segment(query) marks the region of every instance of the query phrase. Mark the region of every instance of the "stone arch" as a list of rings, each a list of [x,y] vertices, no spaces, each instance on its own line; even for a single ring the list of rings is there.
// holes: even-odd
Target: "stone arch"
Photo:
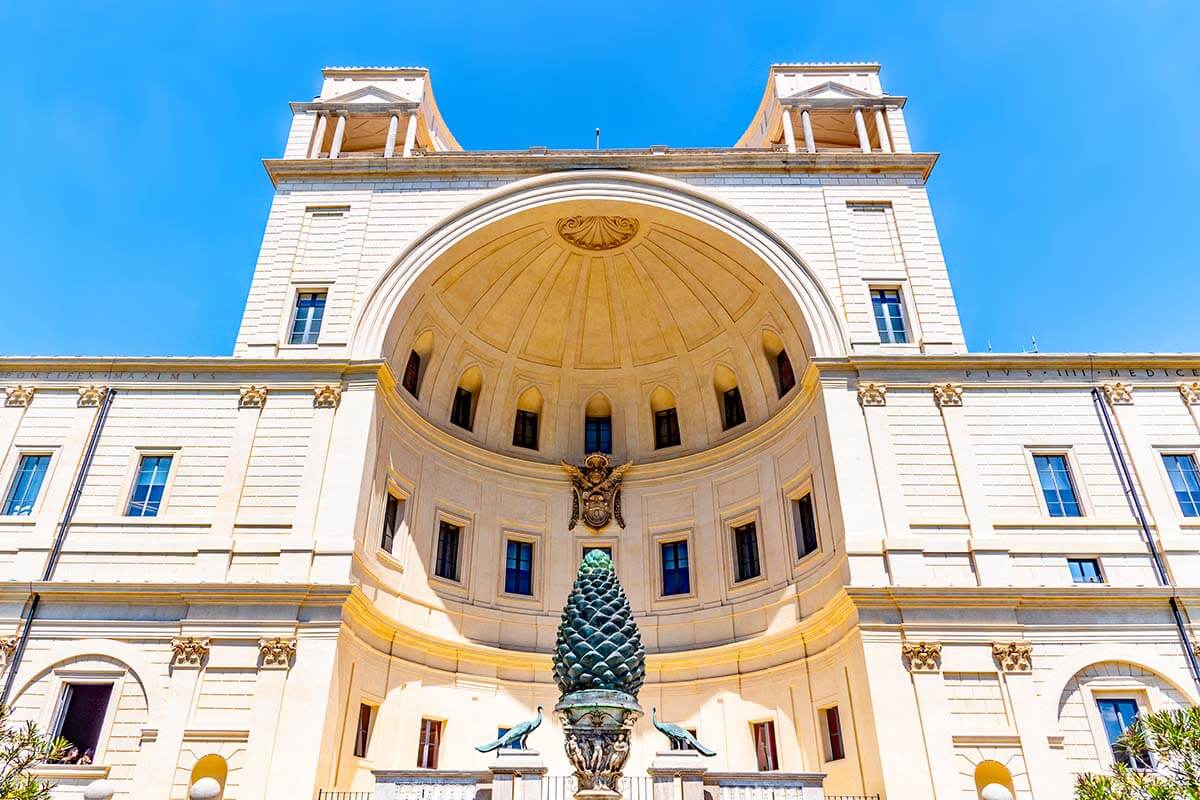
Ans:
[[[395,349],[400,323],[415,301],[408,292],[425,270],[458,241],[492,223],[531,208],[573,200],[625,201],[650,206],[681,214],[720,230],[751,250],[782,281],[803,318],[805,343],[812,356],[840,357],[848,352],[846,334],[836,308],[817,275],[790,246],[766,226],[744,212],[685,183],[652,175],[599,170],[557,173],[517,181],[465,207],[433,226],[407,248],[380,276],[352,325],[350,356],[356,359],[371,359],[389,355]]]
[[[160,682],[155,679],[156,671],[142,653],[131,645],[108,639],[85,639],[64,644],[51,653],[21,669],[13,696],[13,705],[41,677],[57,666],[65,662],[86,657],[106,658],[118,662],[138,684],[146,699],[148,714],[152,715],[163,706],[164,698]]]

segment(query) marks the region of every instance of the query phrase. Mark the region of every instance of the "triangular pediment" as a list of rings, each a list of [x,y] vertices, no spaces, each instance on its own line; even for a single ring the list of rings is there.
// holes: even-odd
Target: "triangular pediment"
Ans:
[[[857,99],[877,97],[878,96],[832,81],[828,81],[791,95],[787,99]]]
[[[375,86],[366,86],[342,95],[328,98],[323,98],[321,102],[345,104],[360,104],[401,103],[412,102],[406,98],[397,95]]]

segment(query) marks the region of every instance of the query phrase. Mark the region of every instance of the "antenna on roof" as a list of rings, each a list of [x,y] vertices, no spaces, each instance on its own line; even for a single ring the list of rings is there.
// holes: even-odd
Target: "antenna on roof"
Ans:
[[[598,150],[600,149],[600,140],[601,130],[598,126],[595,129],[595,149]]]
[[[1032,350],[1033,353],[1037,353],[1039,352],[1037,340],[1033,334],[1031,334],[1031,338]]]
[[[988,339],[987,342],[987,352],[989,353],[993,352],[993,348],[992,343],[990,339]]]

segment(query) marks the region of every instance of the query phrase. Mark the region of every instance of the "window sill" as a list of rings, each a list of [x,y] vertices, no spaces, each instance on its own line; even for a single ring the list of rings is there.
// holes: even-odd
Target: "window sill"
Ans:
[[[395,569],[401,573],[405,572],[405,567],[393,554],[382,548],[376,548],[375,556],[377,560],[389,567]]]

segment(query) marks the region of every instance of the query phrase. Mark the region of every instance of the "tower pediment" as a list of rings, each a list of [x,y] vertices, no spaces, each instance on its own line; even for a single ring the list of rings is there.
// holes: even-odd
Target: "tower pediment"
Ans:
[[[414,102],[419,98],[404,97],[387,91],[377,86],[365,86],[350,92],[324,99],[321,102],[329,103],[354,105],[403,103]]]
[[[833,81],[827,81],[821,84],[787,96],[787,99],[854,99],[873,98],[879,96]]]

